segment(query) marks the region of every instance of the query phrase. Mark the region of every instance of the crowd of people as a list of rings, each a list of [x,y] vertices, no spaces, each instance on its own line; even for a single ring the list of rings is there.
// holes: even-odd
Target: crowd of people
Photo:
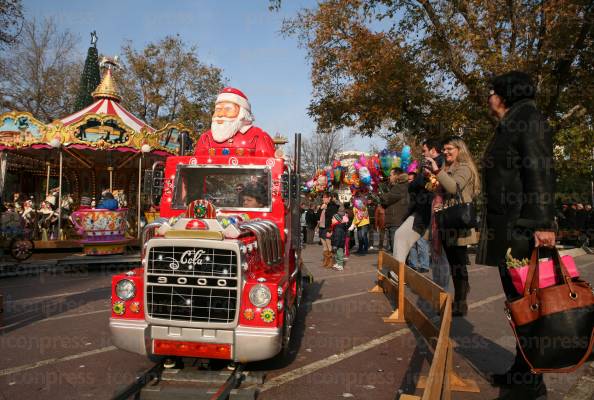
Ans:
[[[584,204],[580,202],[574,202],[572,203],[562,203],[561,207],[556,214],[556,222],[559,230],[562,234],[560,238],[561,241],[572,241],[580,245],[591,245],[594,241],[594,212],[591,204]]]
[[[463,138],[454,135],[443,140],[427,139],[422,144],[423,160],[418,171],[408,173],[399,168],[392,168],[389,178],[389,190],[380,196],[379,204],[356,204],[365,200],[355,196],[350,204],[339,204],[331,193],[324,194],[321,206],[311,205],[304,211],[303,225],[305,242],[312,243],[314,231],[318,229],[324,251],[323,266],[343,271],[345,255],[349,248],[349,232],[357,230],[358,254],[365,254],[368,250],[368,232],[377,231],[379,238],[378,249],[388,249],[399,263],[405,263],[420,272],[432,272],[434,281],[446,287],[450,276],[454,287],[452,315],[463,318],[468,312],[467,298],[471,288],[468,271],[468,246],[477,245],[476,263],[498,268],[504,294],[510,302],[521,297],[513,285],[505,261],[506,253],[518,259],[529,259],[535,247],[555,247],[557,229],[570,229],[592,234],[592,205],[565,204],[560,212],[555,213],[554,190],[553,147],[551,129],[535,104],[536,88],[528,74],[515,71],[493,78],[490,92],[485,94],[490,112],[499,121],[480,161],[480,171]],[[536,399],[547,394],[542,374],[534,374],[517,350],[515,361],[507,372],[491,376],[493,384],[511,388],[505,399]],[[440,225],[443,211],[454,204],[476,204],[479,197],[482,205],[475,222],[455,229]],[[449,264],[447,281],[439,276],[442,263]]]

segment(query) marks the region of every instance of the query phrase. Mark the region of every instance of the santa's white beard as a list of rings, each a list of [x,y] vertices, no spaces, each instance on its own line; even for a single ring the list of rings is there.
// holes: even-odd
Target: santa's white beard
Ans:
[[[211,130],[213,139],[217,142],[221,143],[233,137],[244,124],[244,121],[239,116],[235,118],[216,118],[216,120],[223,120],[224,122],[220,124],[213,119],[211,125]]]

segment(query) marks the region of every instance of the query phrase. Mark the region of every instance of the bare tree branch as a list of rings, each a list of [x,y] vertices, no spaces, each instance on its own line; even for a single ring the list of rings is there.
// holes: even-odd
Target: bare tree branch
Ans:
[[[4,95],[3,103],[8,104],[15,109],[32,112],[38,118],[49,121],[66,116],[70,112],[74,101],[82,67],[82,60],[78,59],[75,48],[76,44],[76,37],[68,31],[59,31],[55,22],[49,18],[41,22],[33,21],[25,23],[22,33],[17,43],[6,53],[5,66],[1,71],[0,82],[0,91]]]

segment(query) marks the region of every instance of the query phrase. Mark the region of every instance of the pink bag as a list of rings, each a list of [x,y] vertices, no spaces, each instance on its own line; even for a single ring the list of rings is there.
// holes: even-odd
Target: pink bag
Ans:
[[[555,285],[554,263],[552,259],[547,259],[547,260],[539,262],[539,288],[546,288]],[[526,265],[519,268],[509,268],[508,270],[511,276],[513,284],[518,293],[524,293],[525,284],[530,266]],[[571,278],[579,277],[579,272],[572,257],[567,255],[561,257],[561,261],[565,266],[569,273]]]

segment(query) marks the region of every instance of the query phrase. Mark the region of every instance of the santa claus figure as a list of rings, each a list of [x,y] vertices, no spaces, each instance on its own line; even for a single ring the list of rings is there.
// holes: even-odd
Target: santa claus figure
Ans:
[[[259,128],[252,125],[254,119],[251,112],[251,107],[246,95],[236,88],[224,88],[218,96],[216,102],[210,130],[201,135],[196,145],[196,155],[218,155],[274,156],[275,148],[273,141],[268,134]]]

